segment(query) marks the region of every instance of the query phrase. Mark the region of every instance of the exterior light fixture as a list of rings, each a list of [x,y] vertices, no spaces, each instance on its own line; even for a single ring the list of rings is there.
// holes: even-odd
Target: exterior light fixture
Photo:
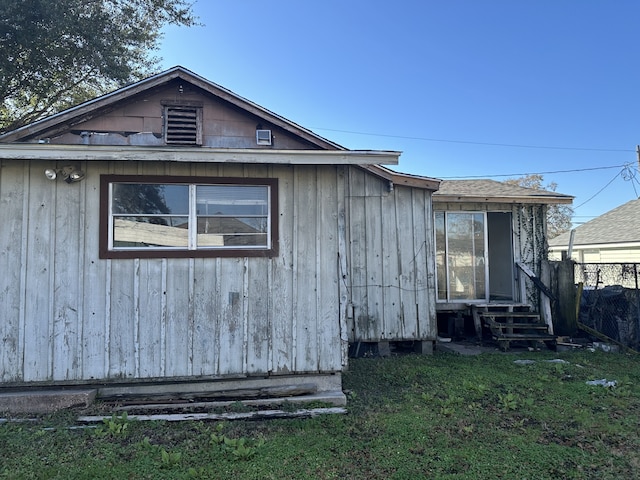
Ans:
[[[78,182],[84,179],[86,175],[79,169],[73,166],[66,166],[59,169],[55,169],[51,168],[45,169],[44,174],[48,180],[55,180],[59,175],[63,178],[66,183],[73,183]]]

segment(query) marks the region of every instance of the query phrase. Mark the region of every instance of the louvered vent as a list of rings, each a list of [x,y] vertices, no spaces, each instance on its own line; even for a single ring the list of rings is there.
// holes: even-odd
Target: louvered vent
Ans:
[[[201,134],[201,110],[195,107],[167,106],[165,111],[166,115],[165,142],[168,144],[191,145],[202,145]]]

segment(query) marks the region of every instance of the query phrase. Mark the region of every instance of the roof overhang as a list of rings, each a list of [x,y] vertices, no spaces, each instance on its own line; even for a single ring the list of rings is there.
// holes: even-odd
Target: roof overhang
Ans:
[[[392,185],[404,186],[424,189],[433,191],[437,191],[440,186],[441,180],[429,177],[408,174],[395,172],[377,164],[363,167],[367,171],[379,177],[389,181]]]
[[[437,193],[433,197],[433,203],[491,203],[514,204],[571,204],[573,201],[573,197],[564,195],[560,196],[533,195],[531,196],[488,196],[466,195],[444,194]]]
[[[203,147],[162,147],[86,145],[68,145],[31,143],[15,144],[0,144],[0,159],[26,160],[73,161],[152,161],[214,163],[298,164],[323,165],[345,164],[350,165],[374,165],[383,164],[394,165],[398,164],[400,152],[392,151],[362,150],[292,150],[258,149],[218,149]]]

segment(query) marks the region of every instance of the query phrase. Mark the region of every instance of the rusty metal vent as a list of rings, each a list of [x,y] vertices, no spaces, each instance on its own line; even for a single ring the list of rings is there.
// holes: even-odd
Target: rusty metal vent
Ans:
[[[201,108],[195,107],[167,106],[165,112],[165,142],[168,144],[191,145],[202,145],[201,112]]]

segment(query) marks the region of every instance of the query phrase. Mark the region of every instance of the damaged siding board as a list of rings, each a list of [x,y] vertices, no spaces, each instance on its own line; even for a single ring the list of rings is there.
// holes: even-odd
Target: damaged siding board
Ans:
[[[29,168],[16,162],[5,162],[0,169],[0,238],[0,245],[4,246],[0,251],[0,321],[0,381],[7,382],[19,379],[22,372],[22,361],[24,350],[21,314],[25,307],[25,297],[22,291],[24,276],[23,268],[27,265],[23,260],[26,248],[27,213],[25,209],[28,190],[23,187],[24,183],[15,179],[26,180]]]
[[[269,370],[269,352],[271,337],[270,333],[271,327],[271,316],[269,310],[271,306],[270,293],[272,286],[270,275],[269,260],[264,258],[248,258],[246,298],[244,300],[246,308],[246,333],[245,337],[246,349],[246,365],[243,369],[249,374],[266,374]]]
[[[365,246],[366,242],[366,229],[365,220],[366,216],[365,201],[365,190],[364,183],[366,174],[360,169],[349,168],[347,172],[347,180],[348,184],[347,193],[348,197],[347,202],[349,211],[348,230],[348,242],[349,258],[347,263],[349,270],[350,300],[353,306],[353,315],[348,322],[349,341],[353,342],[360,338],[364,337],[368,325],[367,294],[367,270]]]
[[[418,317],[421,339],[435,340],[437,336],[436,295],[436,285],[435,258],[433,254],[435,247],[434,241],[435,237],[433,220],[432,193],[424,190],[421,196],[421,201],[414,203],[414,217],[424,226],[418,230],[424,232],[424,237],[417,240],[416,247],[416,289],[419,297],[418,304]]]
[[[271,323],[269,327],[270,338],[269,367],[270,371],[277,374],[284,374],[293,372],[294,347],[297,342],[294,313],[294,240],[297,228],[295,221],[297,211],[293,194],[294,190],[294,167],[288,166],[273,167],[273,175],[279,179],[279,197],[280,245],[278,257],[269,265],[271,282],[270,289],[272,300],[270,304]]]
[[[338,278],[339,300],[338,306],[339,310],[339,321],[340,353],[342,365],[345,369],[348,364],[349,339],[347,319],[351,312],[351,304],[348,296],[351,279],[348,269],[347,230],[348,219],[346,207],[347,176],[345,166],[338,167],[337,194],[337,210],[338,214],[337,221],[338,247]]]
[[[245,295],[244,286],[246,282],[245,277],[247,273],[244,267],[244,258],[220,258],[217,282],[220,287],[220,307],[219,364],[218,374],[227,374],[243,372],[243,358],[245,353],[243,349],[245,328],[244,323],[243,306]]]
[[[217,278],[216,261],[211,259],[198,258],[194,260],[193,279],[193,300],[194,306],[192,327],[193,331],[192,338],[193,357],[192,362],[192,375],[211,375],[216,373],[218,361],[219,348],[211,348],[218,336],[217,332],[219,328],[219,319],[216,313],[219,309],[216,302],[216,296],[212,294],[212,288],[215,292]]]
[[[190,259],[167,259],[167,313],[165,345],[166,352],[165,357],[165,375],[171,377],[190,376],[192,369],[191,361],[192,357],[192,329],[190,288],[191,280],[190,274],[192,273],[189,264]]]
[[[108,292],[106,287],[110,264],[97,260],[97,251],[92,246],[98,245],[99,215],[90,213],[99,211],[99,207],[97,195],[86,194],[85,198],[84,211],[85,215],[84,226],[84,269],[80,277],[83,293],[83,305],[81,353],[81,362],[76,377],[86,379],[105,378],[107,371],[109,342],[108,337],[109,326],[108,315]],[[86,192],[99,192],[99,176],[89,175],[82,183],[86,183]]]
[[[109,304],[109,326],[108,335],[109,341],[108,364],[107,378],[116,379],[132,378],[135,374],[135,330],[137,326],[136,321],[136,308],[135,285],[138,280],[139,272],[136,262],[126,261],[112,261],[110,281],[108,286],[110,303]]]
[[[83,315],[81,278],[76,272],[84,270],[83,256],[78,253],[85,249],[81,241],[82,236],[83,210],[82,202],[84,199],[82,193],[86,185],[81,183],[71,185],[61,184],[54,189],[55,198],[51,205],[52,217],[52,228],[50,240],[52,250],[53,273],[57,279],[52,300],[53,321],[52,326],[53,369],[52,374],[53,380],[71,380],[77,377],[77,366],[79,351],[79,336],[82,330],[80,320]]]
[[[420,244],[419,240],[424,234],[424,230],[420,230],[415,221],[413,208],[414,198],[414,189],[406,188],[397,186],[394,191],[395,223],[394,230],[397,236],[397,289],[400,300],[395,318],[397,323],[394,334],[396,339],[410,339],[419,338],[417,320],[417,291],[415,283],[416,271],[420,267],[416,262],[416,245]],[[415,189],[416,196],[420,196],[422,192]]]
[[[400,235],[398,231],[397,214],[397,192],[383,192],[381,199],[381,213],[380,211],[382,242],[382,281],[383,305],[382,330],[384,338],[389,339],[402,338],[403,323],[402,296],[399,286],[400,265],[400,239],[408,235]]]
[[[55,273],[53,269],[54,248],[50,240],[52,234],[55,211],[55,190],[46,178],[38,170],[32,169],[29,176],[29,204],[27,212],[28,225],[27,232],[28,237],[25,276],[26,299],[23,319],[25,336],[24,341],[24,366],[25,370],[24,381],[45,381],[51,379],[53,355],[51,338],[53,333],[53,290],[51,281]]]
[[[317,322],[305,322],[304,319],[316,318],[318,307],[317,303],[318,287],[316,270],[319,254],[317,240],[317,217],[319,205],[317,203],[318,173],[316,167],[296,168],[294,179],[294,217],[296,224],[294,235],[294,284],[296,292],[296,297],[294,301],[294,317],[296,324],[296,337],[295,370],[318,370],[317,333]]]
[[[338,195],[337,183],[339,179],[335,167],[321,168],[318,173],[317,206],[318,212],[316,222],[317,226],[316,247],[318,254],[316,262],[316,271],[319,278],[317,296],[317,326],[318,371],[330,371],[336,368],[335,359],[341,357],[340,351],[339,308],[338,233]]]
[[[382,209],[382,193],[384,186],[382,181],[367,174],[365,178],[365,229],[366,281],[365,280],[367,313],[366,318],[357,318],[361,323],[361,328],[365,333],[366,337],[372,341],[385,340],[384,327],[384,297],[383,284],[384,280],[383,261],[383,238],[381,221]]]
[[[139,304],[137,316],[138,326],[135,336],[138,344],[138,359],[136,367],[137,376],[143,378],[156,378],[162,375],[163,358],[162,351],[162,337],[164,318],[164,304],[163,300],[166,269],[164,267],[164,259],[145,259],[140,261],[139,270],[140,285],[138,294],[139,298]]]

